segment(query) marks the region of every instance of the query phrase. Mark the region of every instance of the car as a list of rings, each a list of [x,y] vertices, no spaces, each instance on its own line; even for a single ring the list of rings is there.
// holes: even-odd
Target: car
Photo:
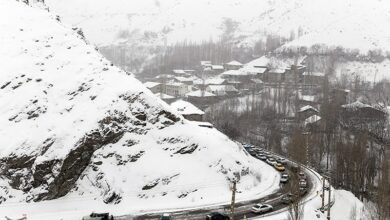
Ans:
[[[302,179],[299,181],[299,186],[301,187],[305,187],[306,189],[307,185],[307,184],[306,180]]]
[[[289,175],[285,173],[283,174],[282,174],[280,179],[280,183],[287,183],[289,180]]]
[[[257,153],[262,153],[262,150],[257,148],[253,148],[253,150]]]
[[[281,202],[284,204],[290,204],[294,201],[293,197],[294,197],[292,193],[289,193],[285,195],[281,198]]]
[[[284,168],[283,164],[279,163],[275,163],[277,164],[274,164],[274,166],[277,171],[281,171],[281,172],[285,171],[285,166]]]
[[[261,160],[266,161],[267,160],[267,156],[266,156],[263,154],[261,154],[258,158]]]
[[[257,153],[256,156],[258,159],[260,156],[264,156],[265,155],[261,153]]]
[[[307,188],[305,187],[301,187],[299,188],[300,194],[301,196],[305,195],[307,192]]]
[[[277,162],[282,164],[285,165],[287,164],[287,160],[284,158],[278,157],[280,158],[276,158],[276,160]]]
[[[251,209],[251,210],[253,213],[262,214],[267,212],[272,211],[273,207],[271,205],[267,204],[258,204],[254,205]]]
[[[299,174],[299,179],[301,179],[306,180],[306,176],[304,172],[300,171],[302,172],[299,172],[298,176]]]
[[[277,163],[276,161],[273,157],[269,157],[266,162],[270,165],[273,166]]]
[[[96,213],[92,212],[89,216],[85,216],[81,219],[84,220],[112,220],[114,219],[112,215],[109,215],[109,213]]]
[[[160,218],[160,220],[172,220],[172,218],[170,214],[168,213],[164,213]]]
[[[211,213],[206,216],[206,220],[228,220],[230,219],[227,215],[216,212],[212,212],[214,213]]]

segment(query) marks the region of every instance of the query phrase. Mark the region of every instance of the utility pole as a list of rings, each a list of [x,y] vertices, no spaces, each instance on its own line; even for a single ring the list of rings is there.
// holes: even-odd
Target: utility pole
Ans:
[[[232,193],[231,208],[231,215],[230,219],[233,220],[234,220],[234,214],[235,202],[236,186],[236,180],[233,181]]]
[[[330,216],[331,202],[331,189],[330,180],[330,176],[328,181],[329,183],[328,201],[328,209],[327,216],[327,220],[330,220]]]
[[[324,212],[325,207],[323,206],[325,206],[324,201],[325,203],[325,177],[322,177],[323,182],[322,191],[322,209],[321,210],[323,214]]]
[[[307,166],[310,167],[309,152],[308,140],[309,136],[310,133],[307,131],[305,131],[301,134],[305,135],[306,139],[305,137],[306,141],[305,147],[306,149],[306,161],[305,161]]]

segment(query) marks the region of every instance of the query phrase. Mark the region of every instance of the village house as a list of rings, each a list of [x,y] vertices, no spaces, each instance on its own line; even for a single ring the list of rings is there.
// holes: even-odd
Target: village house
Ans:
[[[342,105],[347,104],[348,100],[348,97],[350,92],[349,90],[341,89],[334,89],[331,91],[330,98],[330,102],[337,106],[341,106]]]
[[[207,68],[211,68],[212,64],[212,62],[210,61],[200,61],[201,66],[203,69]]]
[[[359,101],[357,101],[352,103],[343,105],[340,107],[342,107],[341,114],[341,118],[344,123],[348,125],[356,125],[372,123],[379,122],[385,122],[387,118],[386,113],[386,112],[367,104],[365,104]]]
[[[162,91],[162,84],[158,82],[151,82],[149,81],[144,83],[145,87],[146,87],[154,93],[157,93]]]
[[[237,61],[234,60],[228,63],[224,64],[224,69],[227,70],[237,70],[243,67],[243,64]]]
[[[183,97],[189,90],[188,85],[187,85],[183,83],[173,82],[169,82],[163,85],[163,91],[168,95],[170,95],[176,97]]]
[[[205,80],[205,85],[225,85],[227,84],[227,80],[223,78],[217,77],[212,77],[214,78],[209,78]]]
[[[321,125],[320,124],[322,118],[320,116],[316,115],[313,115],[309,117],[304,120],[303,125],[310,130],[312,130],[317,128]]]
[[[252,79],[256,77],[256,74],[240,70],[229,70],[225,72],[224,71],[221,75],[221,78],[227,79],[228,81],[232,81],[249,82],[251,78]]]
[[[180,76],[176,77],[172,80],[175,82],[182,83],[188,85],[192,85],[194,84],[194,80],[197,78],[191,77],[185,77]]]
[[[299,121],[301,121],[305,120],[310,117],[314,115],[318,115],[319,113],[319,111],[315,108],[313,106],[308,105],[301,107],[298,111],[296,116],[297,116]]]
[[[270,83],[281,83],[285,81],[285,79],[286,69],[274,68],[275,69],[271,69],[265,73],[262,80],[265,82]]]
[[[211,72],[214,74],[219,74],[225,71],[224,67],[221,65],[212,65],[211,68]]]
[[[303,75],[303,83],[306,84],[312,84],[319,85],[323,84],[325,78],[325,74],[320,72],[305,72],[301,75]]]
[[[311,106],[317,106],[318,104],[318,100],[316,96],[314,95],[305,95],[299,94],[298,99],[299,105],[302,106],[310,105]]]
[[[179,69],[175,69],[173,70],[172,71],[173,75],[178,76],[186,77],[190,76],[190,74],[186,72],[184,71],[186,70]]]
[[[161,74],[157,75],[154,79],[155,81],[163,83],[164,82],[170,81],[174,79],[175,77],[174,75],[168,74]]]
[[[217,96],[233,96],[238,94],[239,92],[234,86],[230,85],[209,85],[208,87],[207,85],[206,91],[212,93]]]
[[[192,121],[203,121],[204,112],[192,104],[186,101],[182,100],[178,100],[174,102],[169,105],[174,109],[186,119]]]
[[[214,94],[206,91],[204,90],[198,90],[190,92],[189,92],[185,94],[185,96],[189,102],[193,103],[198,106],[206,106],[214,103],[218,101],[218,97]]]
[[[245,67],[240,70],[247,72],[248,74],[255,75],[257,78],[262,79],[264,78],[264,74],[267,72],[268,68],[264,67],[248,66],[249,67]]]
[[[176,97],[168,95],[164,93],[156,93],[155,95],[169,104],[170,103],[171,103],[177,99]]]

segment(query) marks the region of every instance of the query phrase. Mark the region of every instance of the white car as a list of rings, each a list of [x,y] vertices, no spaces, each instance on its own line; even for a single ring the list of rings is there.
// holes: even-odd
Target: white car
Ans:
[[[307,184],[306,180],[302,180],[304,179],[300,180],[299,185],[301,187],[307,187]]]
[[[280,183],[287,183],[289,179],[289,175],[287,174],[282,174],[280,179]]]
[[[278,163],[276,161],[274,158],[270,157],[271,158],[268,158],[266,162],[270,165],[273,166]]]
[[[273,207],[271,205],[267,204],[258,204],[254,205],[251,209],[251,211],[254,213],[256,213],[260,214],[265,213],[271,211],[272,211]]]

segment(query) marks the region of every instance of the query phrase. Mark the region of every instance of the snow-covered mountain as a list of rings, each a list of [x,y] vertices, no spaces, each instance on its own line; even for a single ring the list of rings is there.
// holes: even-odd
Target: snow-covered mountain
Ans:
[[[271,192],[277,188],[278,173],[268,166],[251,158],[241,147],[216,130],[197,126],[186,120],[148,90],[131,75],[112,65],[91,45],[87,44],[80,30],[73,30],[56,20],[56,16],[38,7],[34,7],[12,0],[0,0],[0,61],[0,196],[1,210],[12,212],[6,205],[11,202],[47,200],[61,198],[89,198],[97,203],[127,204],[128,209],[144,209],[158,206],[175,207],[222,202],[230,197],[230,180],[240,179],[238,186],[240,192],[237,198]]]
[[[390,31],[386,28],[390,23],[390,2],[382,0],[268,0],[261,1],[255,0],[150,0],[139,1],[135,0],[115,0],[111,1],[97,0],[47,0],[50,9],[74,25],[82,27],[89,39],[98,45],[108,45],[117,43],[124,39],[140,36],[146,36],[162,45],[165,37],[168,43],[185,40],[201,41],[220,37],[222,22],[228,18],[238,23],[236,34],[243,42],[250,43],[262,38],[264,31],[287,37],[294,33],[296,41],[291,42],[291,46],[310,46],[316,44],[326,44],[332,46],[342,46],[347,48],[358,49],[364,52],[375,49],[390,50]]]

